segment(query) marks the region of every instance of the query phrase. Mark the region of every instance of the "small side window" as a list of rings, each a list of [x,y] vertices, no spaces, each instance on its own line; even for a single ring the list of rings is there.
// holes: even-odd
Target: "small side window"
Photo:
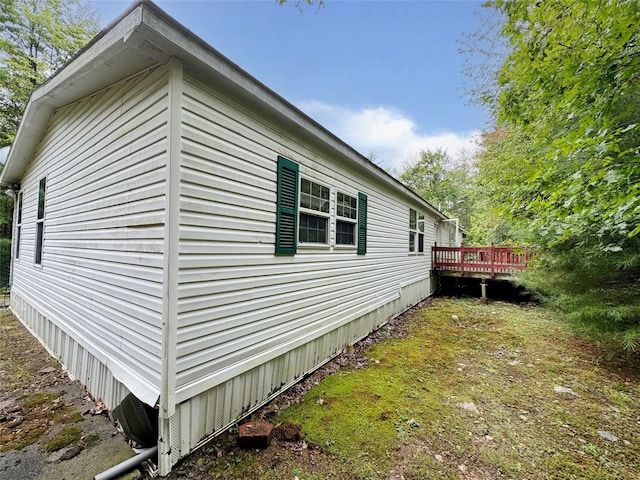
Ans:
[[[409,253],[415,253],[416,251],[417,224],[417,211],[410,208],[409,229]]]
[[[418,225],[417,223],[418,231],[418,253],[424,254],[424,247],[425,225],[425,217],[423,213],[418,213]]]
[[[35,264],[40,265],[42,264],[43,243],[44,228],[45,206],[46,184],[46,178],[42,178],[39,183],[38,204],[36,226],[36,235],[35,256],[34,260]]]
[[[358,202],[357,198],[351,196],[337,191],[336,202],[336,244],[344,246],[356,246],[356,230],[357,220]]]
[[[330,188],[302,177],[300,184],[300,200],[298,238],[299,243],[304,244],[322,244],[327,245],[329,240],[329,226]]]
[[[15,239],[15,258],[18,259],[20,254],[21,233],[22,225],[22,212],[23,196],[23,192],[19,192],[17,202],[16,226]]]

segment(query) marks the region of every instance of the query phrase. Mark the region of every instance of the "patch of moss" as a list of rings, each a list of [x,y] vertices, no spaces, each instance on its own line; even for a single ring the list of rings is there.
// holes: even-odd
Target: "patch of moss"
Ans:
[[[47,432],[48,428],[45,424],[38,426],[32,426],[27,429],[22,429],[20,433],[8,432],[0,434],[0,452],[3,452],[11,450],[19,450],[35,443]]]
[[[80,440],[82,432],[80,428],[76,427],[65,427],[46,443],[45,448],[46,451],[51,452],[59,450],[75,442]]]
[[[101,437],[97,434],[90,434],[84,437],[84,444],[85,448],[90,448],[99,442],[100,438]]]
[[[65,424],[78,423],[84,420],[83,415],[72,407],[66,406],[54,412],[54,419],[56,422]]]
[[[18,402],[20,402],[24,408],[29,409],[33,409],[44,405],[52,402],[57,398],[65,392],[60,393],[41,393],[27,394],[23,395],[18,398]]]
[[[640,444],[634,440],[640,437],[640,378],[635,369],[598,357],[596,347],[574,337],[553,312],[540,308],[525,308],[498,302],[482,305],[473,300],[436,299],[433,306],[422,309],[407,321],[409,337],[385,339],[362,354],[371,360],[365,368],[344,369],[324,379],[297,403],[281,413],[273,421],[301,424],[308,445],[319,445],[321,449],[292,450],[273,448],[258,452],[237,451],[232,445],[213,449],[212,459],[192,466],[199,472],[206,470],[205,478],[287,478],[341,480],[389,478],[391,470],[407,479],[506,478],[603,479],[608,480],[634,478],[640,470]],[[620,438],[616,443],[601,438],[597,430],[607,430]],[[469,412],[457,406],[462,402],[474,402],[479,412]],[[556,384],[573,389],[579,396],[554,391]]]

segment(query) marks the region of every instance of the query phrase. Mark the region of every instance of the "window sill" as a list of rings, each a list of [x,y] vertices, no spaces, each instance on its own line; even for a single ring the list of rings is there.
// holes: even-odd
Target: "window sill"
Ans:
[[[304,249],[318,249],[329,250],[330,248],[331,247],[327,244],[313,243],[299,243],[297,248]]]

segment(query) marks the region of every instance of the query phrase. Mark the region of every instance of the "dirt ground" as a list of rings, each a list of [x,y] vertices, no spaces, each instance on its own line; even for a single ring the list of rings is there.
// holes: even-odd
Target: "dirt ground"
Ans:
[[[71,380],[59,364],[15,317],[7,310],[0,311],[0,479],[13,480],[44,480],[57,479],[64,480],[89,479],[134,455],[134,452],[109,419],[99,402],[95,402],[79,383]],[[141,478],[141,472],[135,471],[120,478],[133,479]]]

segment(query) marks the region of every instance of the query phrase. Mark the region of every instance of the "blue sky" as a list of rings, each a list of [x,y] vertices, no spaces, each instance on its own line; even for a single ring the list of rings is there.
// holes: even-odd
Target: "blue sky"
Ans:
[[[416,156],[421,149],[445,148],[454,159],[462,148],[473,151],[473,137],[488,124],[488,114],[481,109],[471,105],[465,93],[465,85],[469,83],[463,72],[465,58],[458,51],[465,36],[479,29],[480,1],[326,1],[323,8],[304,6],[297,8],[295,0],[279,7],[275,0],[199,1],[156,1],[166,12],[216,49],[365,155],[374,154],[385,167],[396,167]],[[98,12],[104,27],[132,5],[129,0],[92,0],[92,4]]]

